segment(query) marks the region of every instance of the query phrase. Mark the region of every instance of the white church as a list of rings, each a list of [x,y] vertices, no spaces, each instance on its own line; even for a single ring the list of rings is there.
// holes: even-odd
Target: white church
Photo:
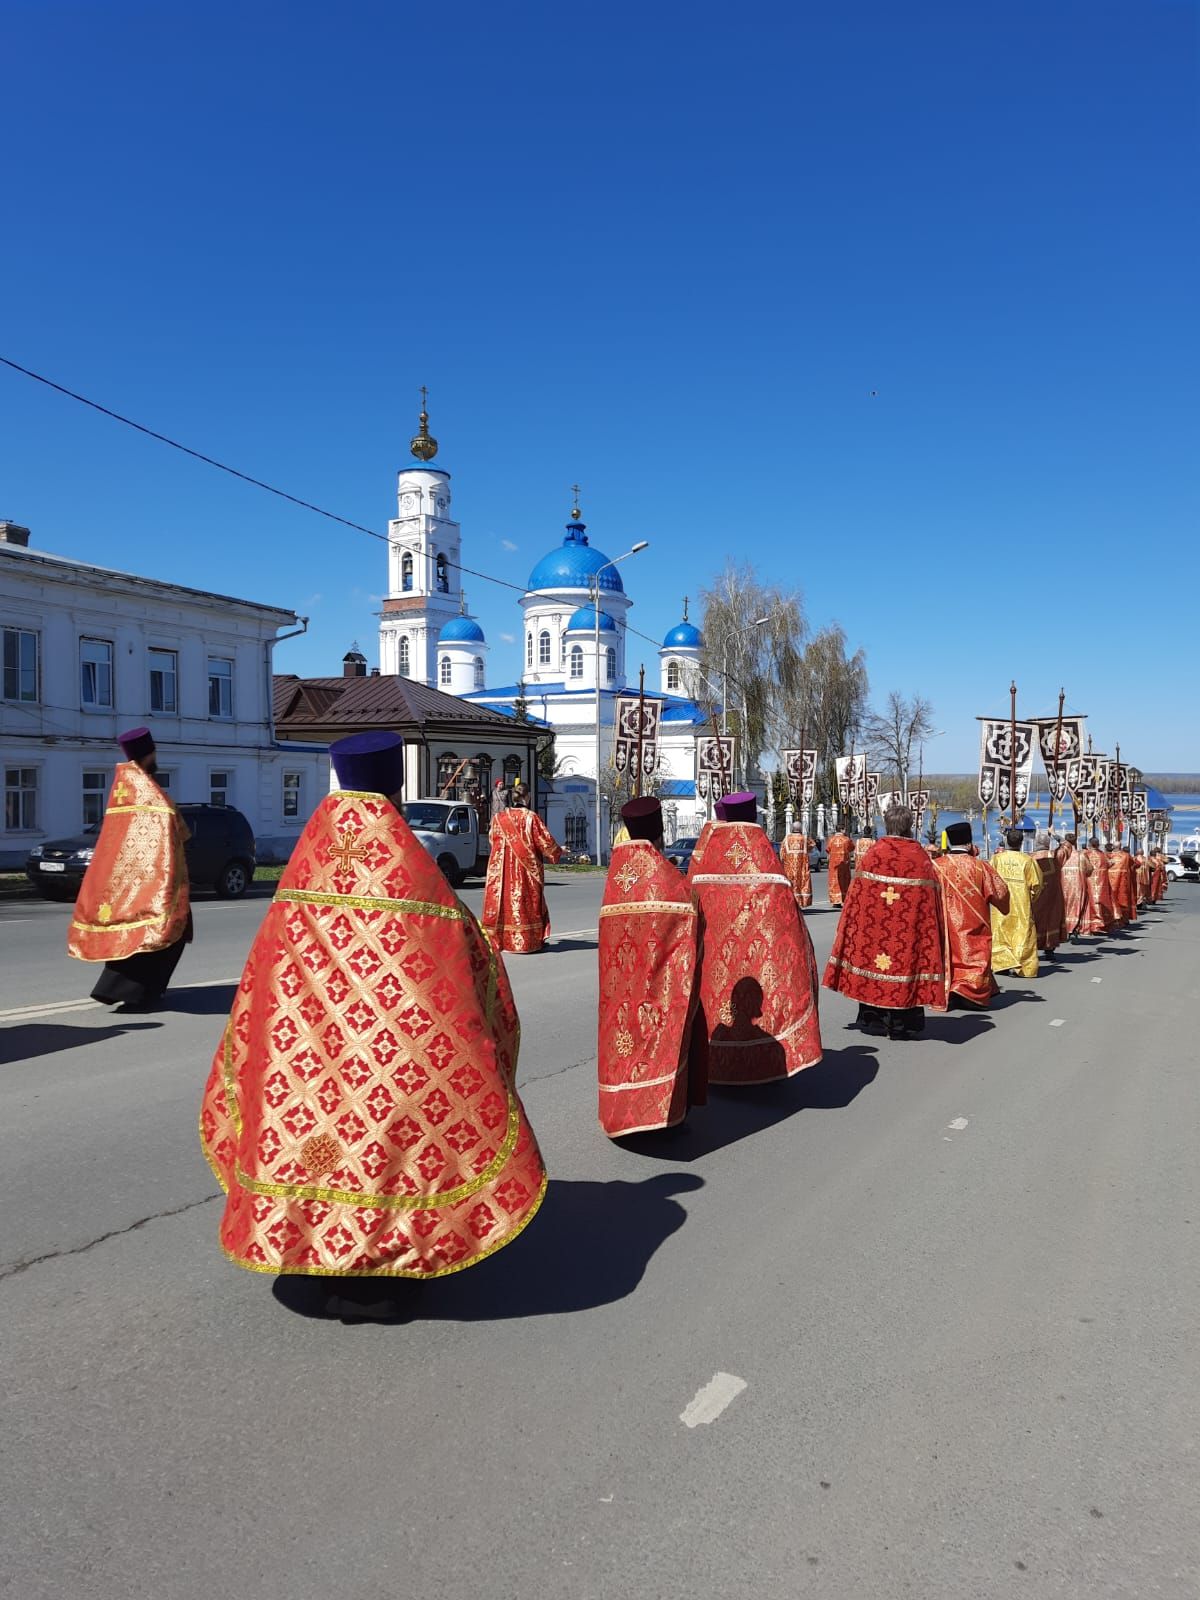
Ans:
[[[552,784],[541,780],[542,808],[552,833],[570,849],[595,855],[597,715],[601,770],[611,764],[615,700],[637,677],[638,653],[628,662],[627,615],[632,605],[618,567],[589,541],[577,504],[560,543],[535,563],[522,598],[520,681],[492,684],[484,629],[467,612],[460,581],[461,527],[452,517],[450,474],[431,464],[438,452],[423,409],[411,449],[417,463],[397,473],[397,516],[389,524],[389,580],[380,620],[380,672],[406,677],[511,716],[523,690],[528,716],[554,730],[558,772]],[[647,698],[661,701],[661,737],[657,789],[663,801],[669,839],[698,833],[706,813],[695,786],[695,740],[710,715],[691,695],[704,677],[702,633],[687,620],[685,603],[683,620],[669,630],[659,648],[658,689],[647,686]],[[608,817],[600,830],[607,851]]]

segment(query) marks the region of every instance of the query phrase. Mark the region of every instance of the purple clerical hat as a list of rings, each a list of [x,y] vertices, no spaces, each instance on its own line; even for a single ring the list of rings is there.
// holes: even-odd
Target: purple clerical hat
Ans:
[[[641,797],[627,802],[621,809],[621,817],[631,839],[656,840],[663,835],[663,816],[660,800],[652,797]]]
[[[380,730],[350,736],[334,743],[330,748],[331,761],[341,789],[392,796],[402,788],[404,777],[404,742],[398,734]]]
[[[757,822],[757,801],[753,792],[741,792],[727,796],[716,805],[718,819],[729,822]]]
[[[155,742],[149,729],[144,726],[124,732],[118,736],[118,742],[127,760],[136,761],[143,759],[156,750]]]

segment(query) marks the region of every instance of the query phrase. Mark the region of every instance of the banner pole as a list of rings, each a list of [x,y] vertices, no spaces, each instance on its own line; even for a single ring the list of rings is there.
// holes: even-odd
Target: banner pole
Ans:
[[[1061,762],[1061,739],[1062,723],[1065,695],[1065,690],[1060,688],[1054,749],[1054,760],[1056,765]],[[1049,798],[1047,828],[1048,833],[1052,828],[1054,814],[1055,792],[1053,776],[1048,772],[1048,780]]]
[[[1017,824],[1016,776],[1017,770],[1016,744],[1015,739],[1017,686],[1014,679],[1010,684],[1010,812],[1011,826],[1015,828]]]
[[[645,668],[643,663],[639,670],[639,699],[638,722],[637,763],[636,768],[634,794],[636,798],[641,798],[641,790],[643,755],[644,717],[644,708],[645,704],[644,687]]]

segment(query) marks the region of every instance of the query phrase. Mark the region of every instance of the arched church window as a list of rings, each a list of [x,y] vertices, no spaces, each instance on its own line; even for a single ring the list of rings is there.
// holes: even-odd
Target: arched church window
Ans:
[[[448,687],[451,682],[451,662],[448,654],[441,654],[439,661],[439,685],[442,687]]]
[[[551,637],[549,631],[543,630],[539,635],[538,658],[540,666],[549,666],[551,662]]]
[[[583,677],[583,652],[581,646],[575,645],[571,647],[569,659],[569,674],[571,679],[579,679]]]
[[[666,684],[668,691],[678,691],[681,687],[681,675],[680,664],[678,660],[673,659],[668,662],[667,669]]]
[[[445,593],[449,592],[449,580],[447,560],[445,554],[439,553],[435,559],[436,579],[436,585],[439,592]]]
[[[606,671],[607,681],[611,683],[616,679],[616,649],[610,646],[606,651]]]
[[[399,642],[399,673],[403,676],[408,676],[410,672],[410,643],[407,636],[402,636]]]
[[[482,690],[485,685],[484,663],[482,658],[478,656],[474,658],[474,686],[476,690]]]
[[[481,794],[485,797],[490,797],[492,786],[492,777],[493,759],[489,754],[481,754],[477,756],[472,764],[475,770],[476,780]]]
[[[521,776],[521,758],[513,753],[504,758],[503,767],[503,776],[505,785],[510,787],[517,778]]]
[[[414,570],[413,557],[411,553],[405,553],[402,559],[401,572],[401,582],[402,590],[410,592],[413,588],[413,576]]]
[[[527,666],[532,666],[533,660],[533,633],[529,632],[526,639],[526,662]]]

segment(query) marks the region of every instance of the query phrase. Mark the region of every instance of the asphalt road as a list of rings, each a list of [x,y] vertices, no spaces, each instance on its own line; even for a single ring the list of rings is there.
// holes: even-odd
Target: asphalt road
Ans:
[[[924,1041],[892,1044],[847,1030],[853,1007],[823,994],[824,1063],[780,1088],[716,1094],[680,1140],[635,1151],[604,1140],[594,1118],[596,877],[561,878],[549,891],[559,945],[510,965],[524,1026],[520,1081],[553,1178],[541,1214],[518,1241],[476,1269],[411,1291],[411,1321],[386,1327],[305,1320],[276,1301],[270,1281],[229,1267],[215,1248],[219,1202],[194,1133],[201,1089],[231,990],[265,903],[202,903],[168,1010],[122,1020],[77,1003],[91,978],[62,954],[67,908],[23,902],[0,904],[0,1327],[2,1595],[123,1600],[490,1597],[532,1600],[711,1597],[1172,1597],[1200,1594],[1196,972],[1200,969],[1200,889],[1182,884],[1129,935],[1078,947],[1036,983],[1012,979],[991,1015],[932,1018]],[[823,959],[835,914],[817,909],[809,922]]]

